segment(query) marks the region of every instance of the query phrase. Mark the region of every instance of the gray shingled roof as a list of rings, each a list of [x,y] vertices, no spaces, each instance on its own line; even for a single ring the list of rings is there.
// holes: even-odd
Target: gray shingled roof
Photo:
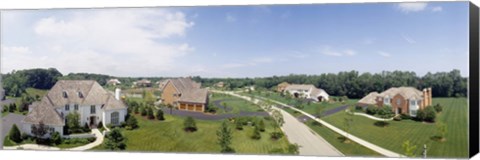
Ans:
[[[366,96],[359,100],[358,103],[367,104],[376,104],[376,101],[375,100],[379,94],[378,92],[372,92],[370,93]]]
[[[47,97],[44,97],[37,105],[33,107],[31,112],[29,112],[22,122],[27,123],[35,124],[39,124],[41,122],[44,124],[49,125],[53,125],[60,126],[64,125],[64,120],[58,113],[52,105],[48,102]]]
[[[388,95],[390,97],[392,97],[398,94],[402,95],[405,98],[410,99],[414,98],[415,99],[423,99],[423,92],[413,87],[399,87],[397,88],[393,87],[389,89],[381,93],[380,92],[380,96],[384,97]]]
[[[194,81],[189,78],[179,78],[175,79],[169,79],[167,83],[172,83],[179,93],[181,93],[181,97],[178,101],[182,102],[199,103],[206,103],[208,94],[208,90],[206,89],[201,89],[201,84]]]
[[[286,90],[308,90],[312,88],[315,88],[315,86],[311,84],[290,84],[292,85],[288,85],[285,89]]]

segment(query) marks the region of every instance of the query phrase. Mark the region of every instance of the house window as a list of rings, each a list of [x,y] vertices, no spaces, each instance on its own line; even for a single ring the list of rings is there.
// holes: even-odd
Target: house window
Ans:
[[[74,106],[74,110],[77,111],[78,111],[79,107],[78,109],[78,104],[75,104]]]
[[[70,107],[69,109],[69,104],[66,104],[65,106],[65,110],[68,111],[69,111]]]
[[[385,105],[386,104],[390,104],[390,100],[387,96],[384,100]]]
[[[411,100],[410,102],[410,106],[415,106],[416,105],[415,101],[416,102],[415,100]]]
[[[411,116],[416,116],[417,110],[411,110],[410,113]]]
[[[95,105],[91,105],[91,114],[95,114],[96,110],[95,109]]]
[[[79,98],[83,98],[83,95],[79,90],[78,94]]]
[[[55,132],[55,128],[52,127],[48,128],[48,129],[50,133],[54,133]]]
[[[63,96],[64,98],[68,98],[67,92],[65,91],[63,91]]]
[[[111,123],[117,125],[119,124],[119,112],[115,112],[111,113]]]

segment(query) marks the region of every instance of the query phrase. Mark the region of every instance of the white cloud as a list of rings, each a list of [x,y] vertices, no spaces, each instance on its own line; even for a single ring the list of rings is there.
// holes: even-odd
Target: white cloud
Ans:
[[[229,22],[236,22],[236,17],[230,14],[227,14],[226,17],[226,21]]]
[[[63,73],[76,72],[88,72],[101,73],[122,76],[144,76],[157,75],[162,72],[167,71],[175,67],[175,60],[196,50],[187,43],[167,43],[170,38],[185,36],[188,29],[194,26],[194,22],[188,21],[185,14],[178,11],[151,9],[106,9],[104,10],[87,10],[77,11],[73,13],[61,14],[35,20],[33,27],[35,41],[32,45],[30,56],[15,56],[12,51],[5,52],[5,59],[13,62],[5,65],[5,69],[24,69],[14,63],[29,62],[31,67],[55,67]],[[39,55],[43,56],[43,60],[38,60]]]
[[[412,38],[407,35],[403,34],[402,33],[402,38],[407,42],[411,44],[413,44],[417,42]]]
[[[386,52],[380,51],[376,52],[381,56],[386,57],[391,57],[391,54]]]
[[[17,54],[26,54],[31,53],[30,49],[28,47],[22,46],[3,46],[3,44],[1,48],[2,52],[2,53]]]
[[[432,12],[439,12],[443,11],[443,8],[441,6],[437,6],[432,8]]]
[[[320,49],[320,53],[328,56],[352,56],[356,55],[356,51],[349,49],[341,50],[341,51],[333,49],[329,46],[324,46]]]
[[[404,3],[400,3],[397,5],[400,10],[405,13],[416,12],[422,11],[426,8],[428,4],[423,2],[408,2]]]

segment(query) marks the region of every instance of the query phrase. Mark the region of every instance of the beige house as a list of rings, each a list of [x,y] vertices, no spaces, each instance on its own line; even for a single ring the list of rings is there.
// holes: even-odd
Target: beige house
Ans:
[[[208,90],[204,88],[201,88],[201,84],[194,81],[189,78],[179,78],[175,79],[168,79],[165,84],[163,88],[161,88],[162,92],[161,99],[163,104],[169,104],[174,106],[180,110],[203,112],[205,112],[208,101]]]
[[[327,101],[329,100],[329,96],[327,92],[325,90],[317,88],[314,85],[310,84],[292,84],[287,86],[286,86],[283,92],[285,92],[291,94],[293,97],[298,98],[310,99],[314,101]]]
[[[83,127],[84,123],[92,127],[96,127],[101,122],[105,125],[109,124],[118,125],[125,121],[125,117],[127,113],[127,107],[120,99],[120,89],[115,90],[115,96],[101,87],[96,81],[90,80],[59,80],[39,102],[32,103],[29,108],[29,112],[22,121],[23,124],[22,129],[23,133],[32,134],[32,126],[42,123],[49,128],[49,132],[46,136],[54,132],[59,132],[63,137],[63,128],[66,122],[66,116],[70,113],[77,112],[80,116],[80,123]]]
[[[374,105],[380,107],[387,105],[392,106],[392,109],[395,114],[407,114],[411,116],[415,117],[418,110],[423,109],[428,106],[432,105],[432,93],[431,88],[426,88],[421,91],[413,87],[393,87],[381,93],[373,92],[369,93],[369,94],[358,101],[357,105],[362,106],[370,105]]]

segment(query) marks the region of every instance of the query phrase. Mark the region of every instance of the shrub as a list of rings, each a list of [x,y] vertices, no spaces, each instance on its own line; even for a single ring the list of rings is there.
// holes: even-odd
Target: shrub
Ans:
[[[135,108],[133,110],[135,114],[138,114],[139,112],[139,108],[140,107],[136,106],[132,108]]]
[[[403,119],[411,119],[410,115],[403,113],[401,115],[400,113],[400,118]]]
[[[403,119],[399,116],[397,116],[392,119],[396,121],[401,121]]]
[[[433,107],[429,106],[430,107],[426,107],[425,110],[425,121],[430,122],[435,122],[436,114],[435,109]]]
[[[83,128],[82,128],[84,132],[90,132],[91,130],[88,125],[89,124],[85,123],[84,124]]]
[[[30,135],[27,134],[23,132],[22,134],[21,132],[21,139],[24,140],[29,140],[31,138]]]
[[[197,129],[195,121],[192,117],[191,118],[190,116],[186,118],[184,122],[184,130],[188,132],[195,132]]]
[[[90,137],[86,139],[90,142],[94,142],[96,139],[96,137]]]
[[[164,112],[160,109],[158,109],[156,115],[157,120],[163,121],[164,120],[165,120],[164,116]]]
[[[257,126],[258,126],[260,132],[264,132],[265,130],[265,125],[263,120],[261,119],[260,119]]]
[[[126,148],[125,139],[121,133],[119,129],[115,128],[109,133],[105,136],[105,140],[106,139],[104,143],[105,148],[112,150],[123,150]]]
[[[275,140],[280,139],[283,135],[283,133],[281,132],[272,132],[271,134],[271,138]]]
[[[366,110],[366,113],[371,115],[375,115],[376,114],[378,109],[376,108],[378,107],[372,106],[368,106]]]
[[[415,119],[415,120],[420,121],[421,121],[425,120],[426,116],[426,112],[422,109],[419,109],[417,112]]]
[[[16,125],[17,124],[14,124],[11,129],[9,133],[9,139],[17,143],[21,142],[22,140],[21,132],[20,131]]]
[[[147,114],[147,110],[143,107],[141,107],[140,110],[141,116],[146,116]]]
[[[129,116],[126,122],[126,129],[129,130],[136,129],[138,127],[138,123],[135,117],[133,116]]]
[[[434,107],[435,111],[438,113],[442,112],[443,109],[441,105],[437,103]]]
[[[154,115],[153,111],[151,107],[148,107],[147,110],[147,118],[150,119],[154,119],[155,118]]]
[[[373,124],[376,126],[381,127],[385,127],[389,125],[389,123],[384,121],[378,121]]]
[[[59,132],[54,132],[51,136],[51,140],[54,144],[59,145],[57,144],[61,144],[62,140],[61,136],[60,136]]]
[[[99,129],[103,129],[104,128],[103,123],[101,120],[98,124],[97,128]]]
[[[237,118],[235,121],[236,127],[234,127],[238,130],[243,130],[243,125],[241,120]]]
[[[251,138],[257,140],[261,139],[260,129],[256,126],[255,126],[252,132]]]

